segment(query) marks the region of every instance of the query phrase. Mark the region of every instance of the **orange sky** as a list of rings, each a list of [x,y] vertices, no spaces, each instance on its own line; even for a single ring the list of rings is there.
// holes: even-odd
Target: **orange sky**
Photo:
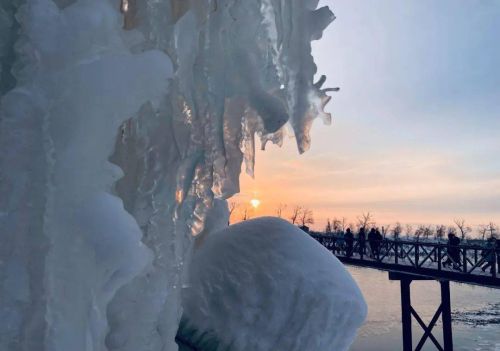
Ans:
[[[452,155],[430,154],[427,150],[417,151],[403,146],[388,153],[374,151],[368,158],[355,158],[346,150],[324,147],[324,140],[329,144],[336,144],[327,140],[336,140],[342,132],[342,126],[325,126],[317,119],[312,129],[313,144],[310,150],[301,156],[297,153],[294,138],[287,138],[282,149],[270,144],[265,152],[257,150],[254,180],[243,171],[240,179],[242,192],[230,200],[239,204],[232,221],[238,221],[243,215],[243,209],[247,208],[249,217],[275,215],[280,204],[285,204],[284,217],[288,218],[293,207],[299,205],[313,210],[316,230],[323,228],[327,218],[346,217],[349,222],[355,222],[357,216],[364,212],[372,212],[379,226],[398,222],[415,224],[439,224],[453,225],[453,218],[464,218],[472,226],[493,221],[500,223],[500,217],[495,208],[488,212],[488,205],[475,204],[471,198],[479,196],[496,199],[500,198],[500,178],[482,180],[453,172],[454,165],[459,162]],[[262,202],[257,210],[253,209],[249,201],[255,197]]]

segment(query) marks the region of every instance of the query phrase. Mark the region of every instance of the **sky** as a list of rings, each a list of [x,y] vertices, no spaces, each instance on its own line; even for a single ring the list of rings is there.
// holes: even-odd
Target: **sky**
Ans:
[[[257,153],[255,179],[241,174],[241,194],[230,200],[239,203],[234,219],[238,220],[244,207],[249,207],[250,216],[275,215],[278,204],[287,204],[286,217],[296,204],[313,210],[316,229],[323,228],[327,218],[345,217],[352,222],[363,212],[371,212],[379,225],[397,222],[416,224],[452,224],[454,218],[463,218],[472,226],[493,221],[500,225],[500,30],[500,0],[329,0],[320,2],[320,6],[329,5],[337,18],[325,32],[323,38],[313,43],[313,55],[318,66],[318,73],[328,76],[325,86],[340,87],[327,108],[334,118],[332,126],[324,126],[320,120],[315,121],[312,131],[312,147],[307,153],[299,156],[293,139],[287,140],[281,149],[269,145],[266,151]],[[262,203],[256,210],[250,208],[249,201],[257,197]]]

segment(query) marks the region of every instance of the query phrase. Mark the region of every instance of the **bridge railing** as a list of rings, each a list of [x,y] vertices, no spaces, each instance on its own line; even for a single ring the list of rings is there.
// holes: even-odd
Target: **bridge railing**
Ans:
[[[321,235],[311,234],[314,238],[333,253],[340,258],[348,258],[352,260],[369,261],[419,268],[432,269],[439,271],[451,271],[464,274],[498,277],[498,264],[500,257],[500,248],[482,245],[461,244],[457,246],[451,246],[446,243],[440,242],[387,239],[376,241],[361,240],[354,238],[351,242],[343,237],[334,235]]]

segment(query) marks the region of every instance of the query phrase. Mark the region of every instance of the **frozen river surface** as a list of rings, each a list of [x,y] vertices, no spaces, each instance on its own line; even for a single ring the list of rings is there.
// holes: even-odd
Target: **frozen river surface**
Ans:
[[[379,351],[398,350],[402,349],[401,332],[400,289],[399,282],[389,281],[387,272],[370,269],[347,267],[359,285],[365,297],[368,307],[368,317],[350,351]],[[500,289],[491,289],[471,285],[451,283],[454,350],[489,350],[500,351]],[[440,302],[439,284],[434,281],[417,281],[412,283],[412,305],[427,324],[430,321]],[[413,321],[413,330],[414,346],[418,343],[423,332],[418,326],[416,321]],[[441,325],[439,321],[433,332],[436,337],[441,341]],[[423,350],[435,350],[435,346],[428,339]]]

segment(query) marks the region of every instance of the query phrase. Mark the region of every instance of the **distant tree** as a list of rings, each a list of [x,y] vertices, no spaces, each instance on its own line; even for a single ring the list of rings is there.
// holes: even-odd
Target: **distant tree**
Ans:
[[[351,228],[351,230],[354,230],[355,227],[356,229],[356,227],[355,223],[351,222],[346,226],[346,228],[344,229]]]
[[[347,219],[344,217],[343,217],[340,219],[341,223],[341,231],[344,232],[346,231],[347,227]]]
[[[399,239],[403,231],[403,230],[402,226],[400,222],[397,222],[392,230],[392,234],[394,238],[395,239]]]
[[[365,230],[369,229],[370,227],[374,227],[376,223],[374,220],[373,215],[369,212],[365,213],[362,213],[360,217],[359,215],[357,218],[357,225],[358,229],[363,228],[365,228]]]
[[[303,208],[299,216],[301,225],[304,227],[304,226],[308,226],[310,224],[314,224],[313,211],[307,208]]]
[[[479,234],[484,242],[485,238],[486,240],[486,233],[488,232],[489,226],[488,224],[481,224],[483,225],[479,225],[478,230]]]
[[[340,219],[336,217],[334,217],[332,221],[332,231],[336,233],[343,231],[344,231],[345,223],[345,218],[343,217]]]
[[[325,233],[331,233],[332,231],[332,226],[329,218],[328,217],[327,222],[325,229]]]
[[[280,203],[277,208],[276,210],[276,214],[278,218],[282,218],[283,211],[286,209],[287,205],[285,204]]]
[[[387,235],[390,231],[391,225],[386,225],[388,226],[382,226],[381,233],[382,234],[385,239]]]
[[[463,241],[466,237],[466,235],[472,231],[471,227],[467,226],[465,220],[460,218],[458,219],[454,219],[454,222],[460,232],[461,236],[461,238]]]
[[[425,231],[425,226],[423,225],[419,225],[415,231],[414,234],[415,239],[418,241],[419,241],[420,237],[422,237]]]
[[[413,226],[409,224],[406,224],[405,227],[405,232],[406,238],[408,238],[413,235]]]
[[[292,213],[290,217],[291,222],[295,225],[297,223],[302,212],[302,207],[297,205],[292,209]]]
[[[229,224],[231,223],[231,219],[235,211],[238,207],[238,204],[236,202],[232,201],[228,203],[229,217]]]
[[[243,221],[245,221],[249,219],[250,218],[248,213],[248,209],[246,206],[243,211],[242,220]]]
[[[424,226],[423,237],[427,240],[431,237],[433,236],[433,230],[432,226]]]
[[[487,231],[489,232],[491,238],[492,237],[496,237],[496,234],[498,230],[498,226],[495,223],[491,222],[490,222],[487,227]]]
[[[445,225],[436,225],[435,230],[435,235],[436,239],[440,240],[444,238],[446,234],[446,229],[447,229]]]

